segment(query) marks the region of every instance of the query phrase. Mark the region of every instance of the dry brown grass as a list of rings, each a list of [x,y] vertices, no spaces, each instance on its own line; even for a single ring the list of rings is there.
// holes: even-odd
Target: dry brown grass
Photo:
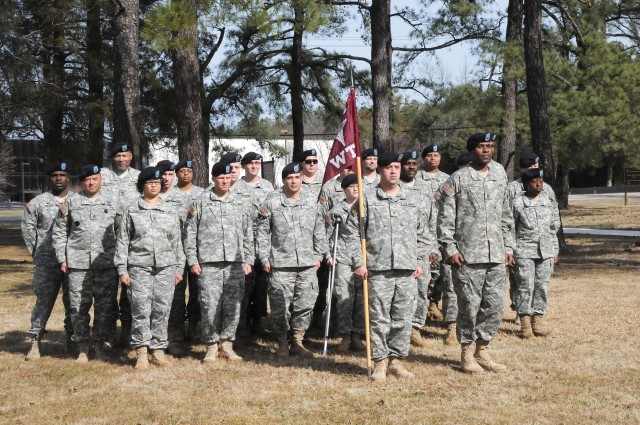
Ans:
[[[0,272],[0,422],[15,424],[51,423],[80,424],[147,424],[274,423],[506,423],[574,424],[585,423],[640,423],[639,317],[640,293],[639,286],[640,254],[625,253],[629,240],[610,238],[569,237],[569,253],[565,255],[551,283],[549,322],[556,332],[550,337],[521,342],[515,335],[517,328],[513,312],[507,310],[499,333],[491,348],[495,358],[509,365],[509,374],[470,376],[458,372],[459,348],[444,348],[440,339],[445,330],[431,325],[426,328],[433,345],[429,348],[413,351],[407,365],[417,376],[407,383],[392,379],[380,386],[367,382],[364,357],[334,356],[312,360],[291,359],[283,362],[275,360],[273,341],[263,338],[237,350],[247,360],[240,364],[218,363],[206,369],[198,361],[205,347],[195,346],[190,356],[176,361],[175,367],[164,370],[153,368],[143,373],[134,372],[132,364],[117,360],[110,364],[93,361],[80,368],[64,355],[61,306],[57,303],[43,347],[44,357],[38,362],[22,361],[28,346],[25,333],[34,299],[30,289],[31,264],[15,230],[1,230]],[[322,348],[317,337],[310,344],[317,353]]]
[[[635,230],[640,229],[640,199],[636,198],[629,198],[628,202],[628,206],[624,207],[624,200],[613,200],[609,199],[597,201],[592,200],[582,201],[571,200],[568,209],[562,211],[562,217],[563,225],[567,227],[577,227],[607,229],[618,229]]]

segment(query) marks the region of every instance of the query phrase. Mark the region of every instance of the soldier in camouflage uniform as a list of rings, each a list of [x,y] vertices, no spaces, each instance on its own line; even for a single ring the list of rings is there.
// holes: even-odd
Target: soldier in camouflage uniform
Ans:
[[[535,153],[530,151],[526,151],[521,156],[519,160],[520,172],[522,173],[529,169],[535,169],[539,168],[540,157]],[[508,184],[507,191],[510,202],[511,204],[517,196],[525,194],[525,190],[522,179],[518,178]],[[517,278],[515,274],[515,268],[511,268],[509,271],[509,295],[511,303],[510,307],[512,310],[516,310],[515,299],[517,288]],[[543,191],[547,198],[556,205],[558,203],[555,194],[550,185],[543,185]]]
[[[435,195],[439,188],[450,176],[438,169],[441,161],[441,148],[436,143],[425,147],[422,152],[422,158],[423,166],[422,170],[418,171],[416,178],[427,182],[430,188],[430,193]],[[445,289],[446,277],[445,277],[442,263],[439,261],[432,264],[430,280],[428,291],[428,313],[431,320],[436,321],[444,320],[443,314],[438,305]],[[449,330],[455,334],[455,328],[452,328],[451,323],[455,323],[455,316],[447,324]],[[443,309],[450,307],[443,304]],[[455,299],[448,301],[456,303]]]
[[[435,241],[428,228],[429,219],[427,215],[430,210],[424,199],[413,190],[409,190],[398,184],[401,171],[401,155],[386,152],[378,159],[380,182],[377,187],[365,191],[365,226],[367,249],[367,265],[363,264],[357,219],[350,217],[348,224],[355,230],[351,250],[355,258],[355,274],[362,279],[369,278],[369,305],[371,320],[372,359],[376,362],[372,379],[379,382],[385,381],[388,374],[401,378],[413,378],[413,374],[405,369],[401,361],[409,352],[412,318],[415,312],[416,280],[423,272],[421,264],[428,264],[437,258]]]
[[[169,319],[169,326],[179,330],[184,330],[184,319],[188,320],[188,337],[195,340],[197,332],[197,325],[201,319],[200,305],[198,299],[198,277],[189,271],[188,267],[186,263],[183,274],[186,278],[177,285],[175,289],[171,312]],[[182,198],[181,204],[184,208],[185,218],[188,207],[192,202],[204,192],[204,188],[198,186],[193,184],[193,166],[195,165],[192,160],[182,160],[175,165],[175,173],[177,180],[177,184],[174,191],[174,196]],[[186,302],[186,292],[188,286],[189,295],[188,302]]]
[[[525,194],[518,195],[512,202],[512,209],[514,218],[516,237],[516,245],[515,252],[516,262],[515,273],[517,280],[517,290],[515,296],[516,311],[520,318],[521,326],[520,337],[528,339],[538,336],[547,336],[552,332],[545,328],[541,320],[547,309],[547,300],[548,286],[555,264],[558,260],[559,247],[557,233],[560,226],[560,221],[557,203],[550,199],[543,189],[545,185],[543,181],[544,170],[540,168],[532,168],[522,172],[522,180],[526,189]]]
[[[363,151],[361,156],[362,162],[362,178],[363,188],[367,188],[374,187],[380,182],[380,178],[377,172],[378,164],[378,158],[379,152],[377,148],[368,148]]]
[[[46,330],[46,326],[61,287],[64,291],[62,296],[65,313],[64,327],[67,334],[67,347],[69,351],[73,328],[69,314],[68,281],[65,274],[61,270],[54,251],[52,238],[53,224],[61,205],[68,197],[69,169],[68,162],[58,162],[49,165],[46,170],[50,185],[50,191],[37,196],[27,204],[22,219],[22,235],[28,250],[32,256],[35,267],[32,284],[36,300],[31,316],[31,327],[28,332],[31,336],[31,347],[24,360],[35,360],[40,358],[40,341]]]
[[[64,273],[68,273],[69,285],[70,313],[74,330],[73,340],[78,344],[79,354],[76,361],[80,363],[87,363],[90,338],[93,339],[95,357],[100,360],[108,360],[109,339],[112,335],[112,329],[116,314],[116,299],[118,280],[114,260],[116,240],[116,229],[120,222],[122,213],[118,198],[111,193],[102,191],[100,170],[97,165],[88,165],[81,168],[78,178],[82,183],[83,190],[77,194],[69,197],[60,208],[53,230],[53,243],[57,259]],[[94,310],[93,330],[89,327],[90,317],[89,311],[93,302]]]
[[[326,182],[322,187],[320,195],[318,199],[322,216],[326,217],[331,209],[345,198],[345,192],[341,185],[345,177],[353,173],[352,169],[348,168],[339,172],[339,175]],[[324,329],[325,323],[323,315],[327,307],[327,293],[329,285],[329,277],[330,269],[323,262],[318,272],[318,278],[319,290],[313,311],[312,326]],[[329,225],[328,221],[325,220],[328,241],[333,233],[333,229]],[[333,308],[335,310],[335,302]]]
[[[336,298],[337,330],[341,340],[335,352],[346,353],[351,349],[363,352],[366,348],[360,338],[360,334],[364,333],[364,304],[361,280],[356,278],[353,270],[354,266],[354,255],[351,249],[351,239],[358,238],[358,234],[353,234],[355,229],[347,224],[349,217],[357,214],[354,205],[358,198],[357,175],[350,174],[341,179],[340,183],[345,197],[333,207],[325,217],[329,230],[328,235],[332,254],[334,250],[333,244],[336,225],[339,222],[336,255],[334,262],[335,271],[333,296]]]
[[[473,159],[471,165],[454,173],[442,187],[442,203],[438,219],[438,238],[447,261],[452,265],[452,276],[458,303],[457,336],[462,346],[461,367],[464,372],[473,373],[485,371],[504,372],[506,367],[493,361],[487,351],[487,346],[496,334],[502,318],[506,285],[505,263],[513,267],[513,218],[506,192],[507,180],[504,168],[492,160],[496,135],[489,133],[476,133],[467,140],[467,150],[472,153]],[[475,342],[475,353],[472,348]]]
[[[405,190],[414,192],[418,197],[422,198],[428,209],[425,213],[428,220],[428,229],[431,234],[432,239],[435,240],[436,236],[437,211],[431,185],[424,180],[415,178],[418,171],[418,151],[410,151],[402,154],[401,163],[401,171],[400,184]],[[431,274],[427,272],[431,266],[428,261],[420,264],[424,272],[421,276],[417,278],[417,291],[415,301],[414,312],[411,335],[411,345],[423,348],[429,345],[427,340],[421,335],[420,330],[425,324],[427,316],[428,292],[431,279]]]
[[[257,256],[269,276],[269,296],[273,329],[277,336],[278,344],[277,357],[286,358],[291,353],[310,358],[314,355],[303,346],[304,335],[310,324],[312,310],[318,291],[316,272],[328,252],[324,223],[317,204],[317,192],[308,193],[302,186],[301,170],[302,166],[298,163],[290,163],[282,169],[283,188],[274,192],[260,207],[257,228]],[[290,351],[287,342],[287,333],[290,328],[293,332],[293,342]]]
[[[240,321],[237,333],[247,335],[251,332],[256,333],[260,331],[261,318],[268,316],[267,296],[268,277],[256,257],[253,264],[252,273],[245,277],[245,290],[242,302]],[[260,176],[262,164],[262,156],[255,152],[248,152],[241,158],[241,165],[245,172],[244,176],[238,180],[234,187],[237,192],[247,199],[250,204],[251,217],[254,239],[256,234],[257,224],[258,208],[274,190],[272,183]]]
[[[232,361],[243,360],[233,350],[233,343],[240,318],[240,310],[244,292],[245,275],[250,274],[254,257],[253,229],[249,212],[245,207],[243,198],[236,193],[230,192],[231,178],[231,164],[219,162],[212,167],[213,190],[207,191],[190,205],[186,227],[185,250],[190,271],[199,276],[198,280],[202,315],[202,342],[206,344],[207,352],[202,363],[209,363],[217,360],[218,355]]]
[[[121,226],[118,232],[115,262],[120,282],[127,287],[132,309],[132,319],[131,346],[136,350],[137,356],[136,369],[147,369],[149,360],[147,350],[151,350],[151,362],[161,367],[172,364],[164,357],[164,349],[168,346],[167,333],[168,320],[175,285],[181,281],[185,258],[182,246],[181,225],[174,208],[160,197],[161,181],[161,170],[156,167],[147,167],[139,175],[137,187],[142,196],[138,202],[130,204],[124,212]]]
[[[140,171],[130,166],[133,158],[133,149],[132,145],[125,143],[121,143],[114,146],[110,151],[110,155],[112,163],[111,168],[103,167],[100,171],[102,178],[102,191],[107,191],[118,197],[121,209],[126,208],[129,204],[138,200],[141,194],[136,190],[137,179]],[[131,322],[131,310],[130,303],[127,297],[127,288],[121,287],[119,302],[115,308],[119,310],[119,316],[121,323],[120,345],[124,347],[128,347],[130,342]],[[112,338],[115,338],[115,321],[112,328]]]
[[[296,160],[302,167],[301,175],[302,179],[302,184],[305,191],[315,195],[316,199],[317,199],[322,189],[323,177],[318,171],[318,162],[319,162],[316,149],[310,149],[303,152]]]

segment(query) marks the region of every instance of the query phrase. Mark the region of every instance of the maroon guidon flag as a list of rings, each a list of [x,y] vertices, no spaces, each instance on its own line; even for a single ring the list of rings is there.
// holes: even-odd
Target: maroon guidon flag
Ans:
[[[326,166],[323,180],[323,184],[338,174],[343,170],[355,165],[356,157],[361,156],[358,128],[358,119],[356,103],[355,89],[351,88],[349,96],[346,103],[346,109],[343,115],[337,135],[332,146]]]

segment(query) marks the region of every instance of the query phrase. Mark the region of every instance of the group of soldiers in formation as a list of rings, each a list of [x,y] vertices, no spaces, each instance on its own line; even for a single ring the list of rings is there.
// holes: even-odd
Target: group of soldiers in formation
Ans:
[[[438,144],[400,154],[369,149],[362,152],[363,222],[361,227],[356,174],[349,168],[323,185],[315,149],[308,150],[282,170],[283,187],[276,189],[261,176],[261,154],[226,153],[211,169],[212,184],[206,189],[193,185],[193,161],[162,161],[141,171],[131,168],[132,147],[123,143],[111,149],[112,168],[90,164],[79,169],[80,192],[69,192],[69,164],[60,161],[46,168],[51,190],[34,198],[25,208],[22,224],[23,237],[36,265],[32,284],[36,297],[29,333],[33,339],[26,360],[40,359],[40,342],[56,299],[62,286],[68,350],[75,350],[76,362],[87,363],[90,355],[99,360],[108,360],[117,341],[135,350],[137,370],[172,364],[165,351],[179,356],[185,336],[199,333],[206,350],[202,363],[243,360],[234,350],[235,337],[250,334],[269,313],[279,359],[295,355],[311,359],[315,355],[304,346],[305,332],[325,315],[329,269],[334,268],[335,329],[340,339],[335,352],[364,351],[364,304],[362,279],[368,279],[371,347],[374,381],[385,381],[387,376],[413,378],[402,362],[409,355],[409,345],[424,347],[428,341],[420,334],[428,316],[440,318],[447,327],[444,345],[461,345],[461,370],[469,373],[506,372],[506,366],[493,360],[487,350],[503,316],[508,269],[512,307],[520,318],[522,339],[551,333],[541,321],[547,309],[547,288],[558,254],[559,213],[554,193],[543,181],[544,173],[534,152],[520,155],[521,179],[509,183],[504,168],[492,159],[497,135],[489,133],[472,134],[457,162],[459,170],[450,175],[439,170],[441,152]],[[366,239],[366,264],[361,251],[362,237]],[[116,319],[121,321],[121,333],[116,342]],[[94,316],[90,327],[90,309],[93,304]]]

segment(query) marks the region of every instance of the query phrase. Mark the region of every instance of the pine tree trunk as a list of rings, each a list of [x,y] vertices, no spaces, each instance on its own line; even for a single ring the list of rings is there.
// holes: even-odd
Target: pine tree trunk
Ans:
[[[390,6],[390,0],[373,0],[370,7],[371,29],[371,63],[373,110],[373,145],[383,150],[391,151],[393,148],[390,136],[391,112],[391,64],[392,56]]]
[[[184,17],[183,22],[189,22],[176,34],[180,39],[188,42],[188,47],[173,49],[173,76],[176,95],[176,106],[177,110],[176,121],[179,153],[180,159],[191,159],[194,163],[194,175],[193,180],[194,184],[204,187],[208,186],[208,153],[205,149],[201,100],[203,89],[199,69],[197,23],[198,25],[197,8],[197,0],[175,1],[187,6],[180,9],[186,11],[190,15]]]
[[[87,51],[86,55],[88,94],[87,105],[88,121],[88,128],[87,161],[102,165],[104,157],[104,124],[105,118],[104,109],[104,76],[102,68],[103,57],[102,46],[101,18],[102,0],[86,0],[87,22],[87,32],[86,37]]]
[[[503,131],[502,140],[500,146],[500,161],[505,168],[509,180],[513,180],[516,142],[517,85],[518,81],[515,72],[517,68],[517,63],[511,48],[513,44],[521,43],[522,31],[522,15],[523,11],[522,0],[510,0],[507,12],[507,23],[503,72],[502,91],[504,102],[505,111],[503,119]]]
[[[303,94],[302,71],[303,61],[302,57],[303,37],[303,30],[304,11],[301,4],[294,3],[294,28],[293,39],[291,49],[291,62],[288,71],[288,76],[290,84],[291,107],[293,134],[293,159],[297,158],[304,150],[304,109]]]
[[[142,167],[142,155],[139,130],[140,130],[140,102],[139,47],[139,0],[120,0],[121,9],[116,5],[114,24],[114,50],[115,54],[114,67],[115,80],[114,85],[114,122],[113,143],[127,143],[133,145],[134,157],[134,166],[139,169]]]
[[[548,171],[545,175],[545,180],[555,188],[555,171],[552,150],[551,132],[547,107],[546,90],[541,33],[542,26],[541,11],[541,0],[525,0],[524,42],[526,73],[526,83],[528,99],[531,136],[534,151],[540,155],[542,166]]]

